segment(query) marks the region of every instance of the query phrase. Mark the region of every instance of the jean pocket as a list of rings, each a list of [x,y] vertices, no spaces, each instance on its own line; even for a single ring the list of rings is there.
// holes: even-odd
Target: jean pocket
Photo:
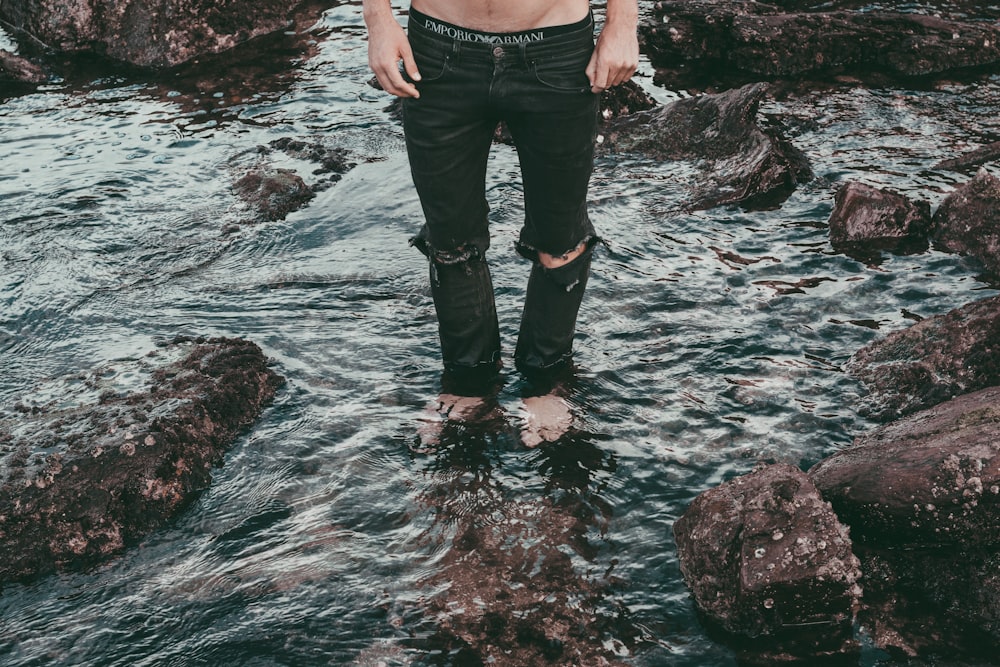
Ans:
[[[585,59],[575,58],[571,60],[567,59],[535,60],[531,62],[530,67],[535,80],[542,85],[553,90],[564,92],[589,92],[591,86],[585,70],[589,61],[589,52]]]
[[[440,50],[429,48],[421,48],[413,47],[413,53],[416,64],[421,76],[420,83],[427,83],[439,80],[445,76],[450,68],[450,53]],[[409,81],[411,79],[404,73],[405,78]]]

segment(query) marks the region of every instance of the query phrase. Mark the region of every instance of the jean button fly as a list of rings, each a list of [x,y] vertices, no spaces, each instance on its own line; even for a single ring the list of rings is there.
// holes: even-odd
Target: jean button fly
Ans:
[[[505,54],[504,49],[500,46],[496,46],[493,50],[493,55],[495,59],[502,59]]]

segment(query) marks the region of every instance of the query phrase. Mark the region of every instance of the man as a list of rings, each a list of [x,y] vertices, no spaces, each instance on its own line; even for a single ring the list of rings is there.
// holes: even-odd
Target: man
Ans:
[[[532,262],[515,355],[515,366],[529,381],[548,381],[570,362],[576,320],[588,276],[593,247],[599,240],[587,214],[587,188],[592,170],[599,92],[630,79],[638,65],[637,0],[607,0],[605,25],[595,43],[589,0],[412,0],[406,33],[395,19],[388,0],[364,0],[364,16],[369,34],[369,63],[384,90],[403,99],[403,124],[411,170],[426,222],[412,242],[429,259],[432,297],[436,308],[446,382],[454,395],[480,396],[500,368],[500,343],[492,282],[485,255],[490,243],[484,174],[495,127],[504,120],[518,152],[524,189],[525,219],[516,250]],[[463,401],[455,397],[442,408],[457,407],[451,417],[460,417]]]

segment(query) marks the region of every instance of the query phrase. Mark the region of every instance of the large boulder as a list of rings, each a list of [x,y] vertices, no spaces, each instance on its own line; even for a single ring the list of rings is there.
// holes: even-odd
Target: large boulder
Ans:
[[[673,526],[683,576],[693,594],[698,609],[705,614],[710,623],[733,635],[759,638],[761,648],[765,642],[777,644],[771,659],[790,654],[819,656],[852,650],[851,627],[861,590],[858,581],[861,574],[848,532],[807,476],[797,468],[778,463],[734,479],[699,495]]]
[[[204,54],[221,52],[255,37],[281,30],[289,26],[292,11],[304,1],[264,0],[0,0],[0,18],[56,50],[68,52],[85,51],[94,52],[135,65],[157,67],[173,66]]]
[[[111,556],[172,518],[209,484],[212,470],[239,432],[252,424],[282,381],[271,369],[258,346],[242,340],[214,339],[174,344],[116,370],[106,368],[69,379],[51,390],[60,394],[50,403],[38,405],[19,404],[0,421],[0,553],[0,582],[23,579],[65,567],[87,566]],[[107,386],[112,376],[128,378],[145,377],[145,387],[119,392]]]
[[[878,11],[849,11],[792,12],[773,5],[745,0],[677,0],[656,2],[653,19],[640,27],[643,49],[654,66],[667,68],[694,67],[729,73],[738,72],[751,79],[876,70],[903,76],[938,74],[966,68],[1000,64],[1000,26],[984,22],[962,22],[914,13]]]
[[[995,276],[1000,276],[1000,179],[982,169],[973,179],[950,194],[939,206],[933,217],[933,237],[936,244],[949,251],[974,257],[983,263],[988,271]]]
[[[821,461],[809,471],[809,477],[858,539],[897,546],[930,546],[956,543],[977,548],[1000,546],[1000,386],[971,393],[881,427],[857,439],[854,445]]]
[[[691,187],[691,199],[684,204],[691,209],[704,209],[725,204],[739,204],[749,208],[774,205],[788,196],[797,184],[813,177],[806,157],[774,130],[762,128],[757,121],[759,106],[767,92],[767,84],[752,84],[718,94],[706,94],[679,100],[659,108],[632,114],[610,121],[603,130],[602,152],[639,153],[658,160],[691,160],[699,163],[698,177]]]
[[[844,184],[836,193],[834,208],[829,220],[829,238],[834,249],[852,254],[868,253],[882,249],[904,251],[919,251],[927,248],[931,219],[929,202],[923,201],[914,202],[900,194],[853,181]]]
[[[906,329],[894,332],[856,352],[846,366],[849,373],[859,378],[869,391],[862,406],[862,412],[877,420],[887,421],[937,404],[959,395],[1000,384],[1000,295],[971,303],[944,314],[925,319]]]

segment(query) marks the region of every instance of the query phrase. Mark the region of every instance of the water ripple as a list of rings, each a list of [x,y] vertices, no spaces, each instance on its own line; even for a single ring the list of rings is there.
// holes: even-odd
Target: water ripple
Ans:
[[[210,85],[182,72],[167,82],[91,75],[6,101],[0,108],[0,148],[13,159],[0,160],[0,407],[72,396],[72,377],[105,367],[107,382],[139,382],[113,373],[112,361],[136,359],[178,334],[242,336],[259,343],[288,383],[257,425],[234,444],[208,490],[177,521],[104,566],[3,590],[3,664],[155,665],[166,664],[409,664],[420,657],[411,640],[434,634],[429,600],[449,594],[443,578],[466,573],[470,539],[495,540],[503,567],[531,573],[546,549],[564,553],[582,582],[598,571],[620,582],[600,596],[598,608],[626,605],[640,633],[633,664],[735,665],[734,656],[704,634],[679,574],[671,526],[698,493],[768,460],[808,466],[872,426],[855,412],[861,389],[841,368],[855,350],[881,336],[996,291],[979,280],[975,261],[935,251],[859,261],[829,248],[827,222],[838,185],[852,178],[937,204],[967,176],[933,169],[932,164],[1000,137],[995,105],[1000,79],[938,85],[924,90],[841,88],[765,102],[761,110],[807,154],[817,175],[774,211],[683,211],[685,189],[699,165],[599,158],[592,183],[591,215],[609,247],[599,251],[578,326],[578,378],[566,395],[578,428],[563,445],[526,451],[520,444],[521,383],[510,362],[528,267],[511,249],[523,214],[516,152],[497,146],[487,180],[494,240],[490,251],[507,372],[497,398],[499,416],[488,429],[452,429],[435,452],[414,452],[425,408],[438,392],[437,332],[423,258],[407,242],[421,224],[397,121],[386,113],[387,98],[370,87],[358,3],[329,8],[316,29],[325,35],[301,69],[290,66],[284,52],[219,73]],[[231,194],[233,160],[283,136],[321,138],[349,150],[358,163],[341,181],[282,222],[248,224]],[[684,93],[653,90],[663,100]]]

